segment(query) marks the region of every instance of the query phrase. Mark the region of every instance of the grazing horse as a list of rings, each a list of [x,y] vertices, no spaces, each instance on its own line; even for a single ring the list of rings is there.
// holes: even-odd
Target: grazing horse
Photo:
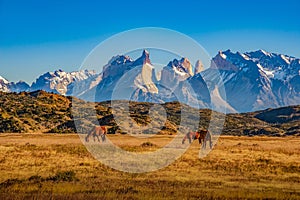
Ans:
[[[107,128],[104,126],[95,126],[87,135],[85,139],[87,143],[88,141],[89,143],[89,139],[92,135],[94,139],[94,142],[96,137],[100,143],[99,135],[101,138],[103,143],[104,142],[106,141]]]
[[[182,141],[182,144],[184,144],[186,139],[190,140],[189,141],[189,143],[191,143],[193,139],[194,140],[199,139],[199,135],[200,136],[199,132],[188,132],[184,137]],[[199,142],[200,143],[201,143],[200,139]]]
[[[184,144],[185,140],[188,139],[190,144],[191,143],[193,139],[194,140],[198,139],[200,145],[201,143],[202,145],[202,141],[203,143],[202,148],[206,149],[206,144],[208,140],[210,144],[210,149],[212,149],[212,137],[209,131],[207,130],[201,130],[197,132],[190,132],[185,135],[182,141],[182,144]]]
[[[199,141],[200,145],[202,140],[203,142],[203,146],[202,146],[205,150],[206,148],[207,141],[209,141],[210,149],[212,149],[212,137],[211,133],[207,130],[200,130],[199,135],[200,133]]]

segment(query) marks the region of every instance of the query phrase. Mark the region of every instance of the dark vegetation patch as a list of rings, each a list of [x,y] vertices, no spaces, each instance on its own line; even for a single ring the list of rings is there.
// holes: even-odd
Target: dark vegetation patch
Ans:
[[[71,182],[78,181],[80,180],[76,177],[76,173],[74,171],[70,170],[66,171],[59,171],[54,175],[46,177],[44,177],[37,175],[30,176],[29,178],[25,179],[17,179],[19,178],[8,179],[0,184],[0,189],[6,189],[9,187],[20,184],[27,184],[32,183],[36,184],[37,183],[41,183],[50,181],[55,182]]]

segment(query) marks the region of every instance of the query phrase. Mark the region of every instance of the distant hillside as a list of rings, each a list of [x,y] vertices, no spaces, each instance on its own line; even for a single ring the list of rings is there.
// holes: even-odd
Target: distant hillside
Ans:
[[[225,127],[222,134],[229,135],[250,135],[248,136],[257,135],[269,135],[276,136],[291,135],[295,135],[300,136],[300,120],[299,116],[300,106],[290,106],[274,109],[268,109],[254,112],[238,114],[228,114],[226,117]]]
[[[72,98],[42,91],[35,92],[23,92],[19,94],[15,93],[0,93],[0,133],[32,133],[36,132],[51,133],[72,133],[77,132],[72,116],[72,112],[77,112],[71,109],[72,103]],[[255,112],[238,114],[227,114],[225,124],[223,130],[223,134],[228,135],[269,135],[273,136],[292,135],[300,135],[300,106],[291,106],[275,109],[269,109]],[[96,109],[97,117],[100,124],[108,126],[110,133],[125,133],[119,129],[114,120],[110,106],[110,102],[94,103],[89,103],[75,98],[74,101],[79,101],[82,105],[81,112],[90,112],[84,108],[92,107]],[[180,120],[180,110],[181,106],[187,106],[174,102],[162,104],[167,112],[167,121],[160,132],[160,134],[176,134]],[[130,116],[139,124],[146,124],[151,122],[148,115],[149,109],[152,105],[152,103],[130,102]],[[202,109],[197,111],[193,108],[188,108],[193,112],[199,112],[201,118],[199,125],[202,128],[207,128],[209,123],[209,118],[213,111],[206,109]],[[91,119],[85,119],[88,117],[84,117],[78,120],[83,124],[84,130],[92,128]],[[77,130],[80,132],[87,132],[82,130]],[[93,121],[92,123],[97,124],[97,121]]]

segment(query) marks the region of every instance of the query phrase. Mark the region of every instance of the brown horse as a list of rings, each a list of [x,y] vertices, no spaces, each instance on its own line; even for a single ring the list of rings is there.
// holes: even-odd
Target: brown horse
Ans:
[[[202,140],[203,142],[203,146],[202,146],[205,150],[206,148],[207,141],[209,142],[210,148],[211,150],[212,148],[212,137],[211,133],[207,130],[200,130],[200,135],[199,139],[200,141],[199,140],[200,145]]]
[[[104,126],[95,126],[87,135],[85,139],[87,143],[88,141],[89,143],[89,139],[92,135],[94,139],[95,142],[96,140],[95,141],[96,137],[100,143],[99,135],[101,138],[103,143],[104,142],[106,141],[107,128]]]
[[[209,131],[207,130],[201,130],[197,132],[190,132],[185,135],[182,141],[182,144],[184,144],[185,140],[188,139],[190,144],[191,143],[193,139],[194,140],[198,139],[200,145],[201,143],[202,145],[202,141],[203,143],[202,148],[206,149],[206,144],[208,140],[210,144],[210,149],[212,149],[212,137]]]
[[[194,140],[199,139],[199,135],[200,136],[199,132],[188,132],[184,137],[182,141],[182,144],[184,144],[186,139],[190,140],[189,141],[189,143],[191,143],[193,139]],[[201,143],[201,140],[199,140],[199,143]]]

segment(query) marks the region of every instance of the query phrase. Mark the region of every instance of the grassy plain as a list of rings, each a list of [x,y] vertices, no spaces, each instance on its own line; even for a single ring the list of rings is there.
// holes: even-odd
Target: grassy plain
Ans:
[[[199,144],[195,141],[184,155],[167,167],[153,172],[137,174],[123,172],[115,170],[98,162],[86,149],[76,134],[0,134],[0,199],[300,199],[300,137],[267,137],[257,136],[253,137],[221,136],[213,150],[204,158],[198,159]],[[125,135],[109,135],[110,139],[125,149],[138,152],[143,151],[153,151],[170,141],[174,136],[165,135],[139,139]]]

